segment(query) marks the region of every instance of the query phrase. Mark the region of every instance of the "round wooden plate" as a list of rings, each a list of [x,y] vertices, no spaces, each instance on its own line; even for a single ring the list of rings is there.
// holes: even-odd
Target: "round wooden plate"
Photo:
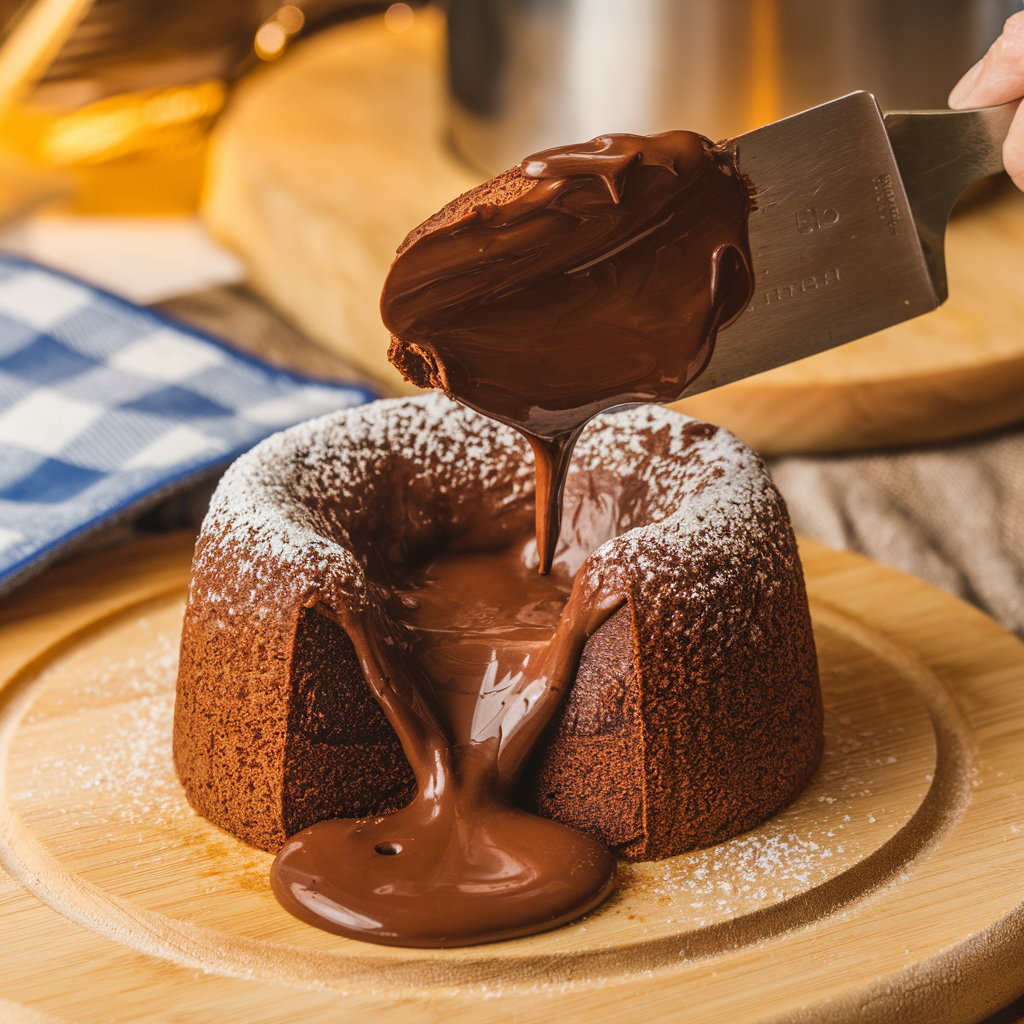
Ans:
[[[431,8],[417,11],[412,29],[400,34],[388,31],[382,18],[369,18],[317,35],[240,85],[214,134],[204,208],[213,231],[247,260],[253,285],[309,334],[394,390],[407,388],[385,358],[390,337],[379,318],[379,293],[396,248],[409,230],[481,178],[446,148],[442,18]],[[1024,260],[1024,196],[1011,186],[953,217],[946,244],[951,298],[939,311],[849,344],[679,403],[684,412],[724,425],[761,452],[836,451],[957,438],[1024,419],[1024,337],[1019,280]]]
[[[528,939],[442,952],[382,948],[332,936],[297,922],[277,906],[267,883],[270,856],[247,847],[192,813],[174,776],[170,753],[176,654],[192,539],[170,536],[59,567],[0,607],[0,860],[10,876],[0,886],[4,955],[0,960],[0,1005],[13,1021],[270,1023],[280,1021],[422,1022],[563,1020],[749,1022],[790,1021],[976,1022],[1024,989],[1024,645],[969,606],[890,569],[809,543],[803,547],[825,695],[827,744],[823,768],[795,803],[760,828],[717,847],[657,862],[623,866],[620,888],[603,907],[571,926]]]

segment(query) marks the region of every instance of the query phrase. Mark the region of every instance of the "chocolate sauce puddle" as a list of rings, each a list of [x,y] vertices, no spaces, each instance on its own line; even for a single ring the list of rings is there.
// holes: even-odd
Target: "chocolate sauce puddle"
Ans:
[[[270,876],[276,897],[294,915],[321,928],[347,936],[395,946],[448,947],[517,937],[565,924],[602,902],[614,886],[615,862],[607,848],[573,829],[515,808],[511,794],[538,739],[571,684],[585,641],[624,600],[586,569],[572,577],[587,552],[561,551],[550,576],[537,575],[532,540],[496,551],[447,551],[378,598],[367,617],[345,616],[342,622],[357,648],[366,679],[398,735],[415,774],[419,792],[408,806],[385,817],[321,822],[291,838],[279,853]]]
[[[516,168],[461,198],[409,235],[390,270],[381,299],[382,318],[394,337],[389,358],[416,385],[441,388],[451,397],[522,432],[530,440],[537,466],[536,532],[542,573],[549,570],[559,532],[562,492],[572,449],[584,424],[598,412],[621,405],[674,401],[708,364],[718,330],[732,322],[748,304],[753,288],[747,229],[750,198],[730,150],[691,132],[676,131],[654,136],[614,135],[528,157]]]

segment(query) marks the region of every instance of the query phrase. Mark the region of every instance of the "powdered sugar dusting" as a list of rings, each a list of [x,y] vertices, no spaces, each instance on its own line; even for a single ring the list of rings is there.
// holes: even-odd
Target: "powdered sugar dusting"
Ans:
[[[713,548],[724,562],[770,540],[765,525],[785,521],[784,507],[762,463],[753,451],[727,432],[657,406],[644,406],[624,412],[598,417],[578,443],[573,466],[575,472],[598,472],[613,479],[627,479],[641,496],[639,507],[621,509],[618,525],[620,535],[605,543],[594,556],[608,571],[627,572],[635,586],[653,585],[663,592],[666,581],[676,578],[681,550],[697,555]],[[694,577],[689,582],[694,592],[713,589],[716,581]],[[630,529],[638,520],[645,525]]]
[[[40,678],[37,699],[23,720],[22,743],[31,753],[31,775],[19,780],[17,798],[52,807],[61,805],[71,792],[77,793],[83,814],[90,808],[102,808],[105,822],[113,809],[122,824],[165,825],[191,815],[171,766],[170,738],[178,657],[176,634],[153,628],[148,618],[120,628],[135,640],[144,637],[144,644],[121,658],[111,653],[79,663],[74,656]],[[76,722],[73,738],[63,741],[64,730],[53,722]],[[52,676],[74,679],[74,684],[51,688],[49,684]]]
[[[533,500],[533,455],[521,434],[436,394],[422,397],[384,401],[316,419],[271,437],[234,463],[215,492],[196,554],[193,578],[205,582],[190,599],[235,615],[242,605],[266,616],[283,599],[363,610],[367,599],[366,560],[367,536],[380,547],[409,545],[404,533],[429,532],[430,519],[448,536],[457,536],[471,511],[487,506],[495,517]],[[590,561],[590,570],[615,579],[627,571],[633,586],[656,582],[668,565],[678,566],[680,548],[712,544],[727,555],[765,541],[759,522],[777,516],[782,504],[757,456],[731,435],[659,407],[649,406],[597,417],[584,432],[576,448],[567,489],[567,506],[573,493],[573,477],[595,471],[626,481],[641,497],[618,507],[618,518]],[[225,566],[237,580],[230,593],[209,581],[226,577]],[[698,588],[716,583],[694,579],[689,585]]]
[[[391,487],[400,477],[409,493],[429,489],[429,511],[456,518],[455,498],[495,501],[495,513],[529,495],[533,475],[526,442],[510,429],[460,407],[437,394],[424,398],[384,401],[316,419],[270,437],[234,463],[215,491],[196,556],[193,577],[210,578],[201,570],[213,563],[230,562],[238,575],[252,581],[253,593],[234,592],[230,601],[272,601],[288,594],[306,604],[318,598],[360,609],[365,603],[365,568],[352,553],[360,535],[372,531],[380,517],[405,499]],[[217,605],[227,596],[209,588],[193,598]]]

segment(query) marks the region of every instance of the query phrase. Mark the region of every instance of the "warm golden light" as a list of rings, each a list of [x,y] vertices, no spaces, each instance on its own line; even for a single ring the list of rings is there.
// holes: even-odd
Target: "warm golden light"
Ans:
[[[777,0],[754,0],[751,12],[751,93],[747,129],[754,129],[781,118],[781,99],[779,89],[780,72],[779,61],[780,35],[780,20]]]
[[[36,145],[36,157],[48,167],[66,167],[100,163],[132,154],[172,153],[193,145],[225,103],[226,87],[218,80],[208,80],[194,85],[142,91],[112,96],[55,119],[41,135]]]
[[[276,21],[268,21],[262,25],[256,34],[254,42],[256,53],[262,60],[272,60],[277,58],[282,52],[287,41],[287,34],[284,28]]]
[[[414,13],[411,7],[405,3],[394,3],[386,10],[384,17],[385,25],[391,32],[402,33],[407,31],[412,27],[414,19]]]
[[[305,15],[301,9],[293,5],[285,5],[278,9],[272,19],[278,23],[286,34],[290,36],[299,32],[303,27],[305,20]]]

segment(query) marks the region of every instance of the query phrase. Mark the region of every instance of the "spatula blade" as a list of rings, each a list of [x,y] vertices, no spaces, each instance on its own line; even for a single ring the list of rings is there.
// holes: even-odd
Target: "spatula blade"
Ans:
[[[754,187],[756,207],[750,215],[749,230],[755,280],[754,299],[734,324],[719,333],[711,363],[683,395],[692,395],[850,341],[937,308],[939,303],[880,109],[871,93],[856,92],[736,138],[738,166]]]

